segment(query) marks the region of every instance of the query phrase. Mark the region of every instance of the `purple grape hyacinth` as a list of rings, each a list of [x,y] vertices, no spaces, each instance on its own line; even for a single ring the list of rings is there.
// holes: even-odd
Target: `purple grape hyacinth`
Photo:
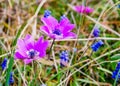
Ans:
[[[13,76],[13,72],[10,72],[9,83],[9,84],[13,84],[14,82]]]
[[[6,58],[4,58],[3,62],[1,64],[2,70],[5,70],[7,66],[7,63],[8,59]]]
[[[45,10],[44,17],[46,18],[51,15],[51,11],[47,10]]]
[[[93,33],[94,37],[99,37],[99,35],[100,31],[98,27],[95,27]]]
[[[100,41],[94,43],[91,47],[93,51],[96,51],[104,44],[102,40],[98,40]]]
[[[45,11],[44,15],[45,16],[41,18],[41,20],[44,24],[44,26],[41,26],[40,30],[42,31],[51,38],[55,39],[59,39],[72,38],[76,38],[76,34],[70,31],[75,27],[75,25],[70,23],[69,19],[64,15],[62,16],[60,21],[58,23],[58,20],[54,18],[54,17],[50,15],[52,13],[48,11]]]
[[[89,14],[93,12],[93,8],[87,7],[86,5],[86,7],[82,5],[78,6],[74,6],[73,8],[76,12],[84,14]]]
[[[17,42],[18,49],[16,50],[15,55],[15,59],[22,59],[23,60],[25,64],[29,64],[30,63],[34,60],[36,60],[42,58],[46,55],[46,50],[48,46],[48,41],[44,41],[43,38],[44,37],[40,37],[38,40],[38,41],[35,42],[31,35],[25,35],[27,36],[23,39],[19,39]]]
[[[59,58],[60,56],[60,66],[62,67],[67,66],[69,60],[69,56],[68,51],[64,50],[66,51],[63,51],[61,52]]]
[[[118,62],[118,63],[115,70],[113,71],[112,76],[113,79],[116,79],[118,75],[118,78],[120,78],[120,62]]]

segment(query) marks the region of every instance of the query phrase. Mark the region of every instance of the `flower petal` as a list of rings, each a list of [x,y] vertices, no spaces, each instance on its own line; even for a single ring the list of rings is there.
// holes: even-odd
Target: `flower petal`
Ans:
[[[66,17],[64,18],[61,20],[60,20],[59,24],[60,22],[60,26],[65,26],[66,24],[70,24],[70,22],[68,18]]]
[[[27,57],[24,57],[24,56],[19,53],[21,52],[15,52],[14,56],[16,60],[17,59],[25,59]]]
[[[27,51],[25,43],[22,39],[18,39],[17,44],[19,50],[23,52],[23,53]]]
[[[58,25],[58,21],[53,17],[51,16],[46,17],[48,18],[43,18],[45,17],[41,18],[41,21],[46,25],[44,26],[48,26],[50,29],[54,29],[55,26]]]
[[[24,63],[27,64],[31,63],[33,60],[34,59],[24,59]]]
[[[48,41],[44,41],[41,45],[43,48],[41,49],[46,50],[47,49],[49,42]]]
[[[46,51],[41,51],[39,55],[41,59],[42,58],[45,56],[46,56]]]
[[[32,42],[26,45],[27,50],[34,49],[34,42]]]
[[[41,44],[43,41],[43,37],[42,35],[34,45],[34,49],[38,51],[41,50],[42,50],[42,45]]]
[[[25,40],[29,40],[31,37],[31,35],[27,34],[24,39]]]
[[[41,26],[41,31],[42,31],[46,34],[48,35],[50,32],[50,28],[49,30],[47,26]]]
[[[64,33],[71,31],[73,28],[74,30],[75,24],[69,24],[65,26],[63,32]]]
[[[41,38],[40,36],[39,40],[35,43],[34,49],[38,51],[40,54],[40,56],[44,56],[46,54],[43,55],[42,53],[46,52],[46,50],[48,46],[49,42],[48,41],[44,41],[42,36]]]
[[[85,6],[81,6],[83,5],[79,6],[75,6],[74,9],[76,12],[80,13],[84,13]]]
[[[30,35],[26,35],[26,37],[24,39],[25,45],[30,44],[28,43],[34,44],[34,40],[32,36]]]
[[[76,34],[72,32],[69,32],[64,34],[64,38],[76,38],[78,36]]]
[[[89,7],[86,7],[85,9],[85,13],[88,14],[93,12],[93,9]]]
[[[49,34],[50,38],[57,39],[62,39],[63,38],[63,34],[59,35],[53,34]]]

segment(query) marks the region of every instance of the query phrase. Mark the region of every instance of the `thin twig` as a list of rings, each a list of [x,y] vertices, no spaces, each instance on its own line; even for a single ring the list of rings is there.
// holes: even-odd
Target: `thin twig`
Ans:
[[[53,51],[54,45],[52,48],[52,53],[54,64],[55,67],[58,74],[58,69],[55,57],[54,49]]]
[[[90,40],[88,41],[92,40],[91,41],[96,39],[97,40],[109,40],[120,41],[120,38],[112,38],[102,37],[98,37],[96,38],[87,38],[75,39],[65,39],[57,40],[57,39],[54,41],[87,41]],[[49,40],[51,42],[54,40]]]

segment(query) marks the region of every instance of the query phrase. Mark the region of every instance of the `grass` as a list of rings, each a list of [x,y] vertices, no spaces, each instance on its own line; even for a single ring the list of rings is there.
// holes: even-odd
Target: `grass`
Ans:
[[[120,49],[120,20],[120,8],[118,8],[118,4],[120,4],[120,0],[104,0],[100,1],[94,0],[29,0],[17,0],[19,1],[10,0],[6,1],[2,0],[0,2],[0,63],[6,57],[8,58],[8,62],[7,69],[3,71],[0,68],[0,86],[9,86],[9,82],[10,72],[13,71],[14,83],[10,86],[41,86],[41,84],[45,84],[48,86],[112,86],[114,83],[114,79],[112,79],[112,71],[114,71],[117,63],[120,61],[119,57]],[[77,38],[73,39],[68,39],[56,40],[51,49],[50,57],[54,60],[49,60],[45,58],[35,61],[27,65],[24,64],[23,61],[14,59],[14,54],[17,47],[16,43],[19,38],[24,38],[26,34],[30,34],[37,40],[42,34],[47,41],[48,39],[51,45],[52,43],[52,39],[49,39],[44,33],[40,31],[40,26],[43,25],[40,19],[43,15],[46,9],[50,10],[55,18],[60,19],[60,16],[64,14],[69,18],[71,22],[75,24],[76,26],[73,31],[73,32],[77,34]],[[82,4],[94,8],[94,12],[88,15],[79,14],[73,10],[72,5],[79,5]],[[69,56],[70,60],[66,67],[60,68],[60,62],[59,53],[63,50],[69,50]],[[104,45],[96,52],[92,52],[91,45],[96,40],[104,40]],[[92,34],[96,25],[100,30],[100,37],[94,38]],[[77,51],[72,50],[76,47]],[[116,84],[119,85],[119,80]],[[49,49],[46,50],[49,51]]]

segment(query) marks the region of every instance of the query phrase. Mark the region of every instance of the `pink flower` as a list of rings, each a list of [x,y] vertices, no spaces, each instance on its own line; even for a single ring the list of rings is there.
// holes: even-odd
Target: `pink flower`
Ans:
[[[44,24],[45,25],[40,27],[42,28],[40,30],[42,31],[51,38],[56,39],[60,39],[71,38],[75,38],[76,36],[76,34],[70,31],[76,26],[73,24],[71,24],[68,18],[64,16],[62,16],[60,21],[58,23],[58,19],[57,21],[54,17],[51,16],[49,11],[47,11],[49,12],[45,11],[44,17],[41,18],[41,20]]]
[[[35,42],[33,38],[29,35],[25,35],[27,36],[23,39],[19,39],[17,42],[18,49],[16,49],[15,53],[14,57],[15,55],[15,59],[19,59],[23,60],[25,64],[29,64],[30,63],[34,60],[36,60],[42,58],[46,55],[46,50],[48,46],[48,41],[44,41],[43,38],[44,37],[40,37],[38,40],[38,41]]]
[[[93,8],[82,6],[84,5],[79,5],[81,6],[74,6],[73,8],[76,12],[85,14],[89,14],[93,12]]]

